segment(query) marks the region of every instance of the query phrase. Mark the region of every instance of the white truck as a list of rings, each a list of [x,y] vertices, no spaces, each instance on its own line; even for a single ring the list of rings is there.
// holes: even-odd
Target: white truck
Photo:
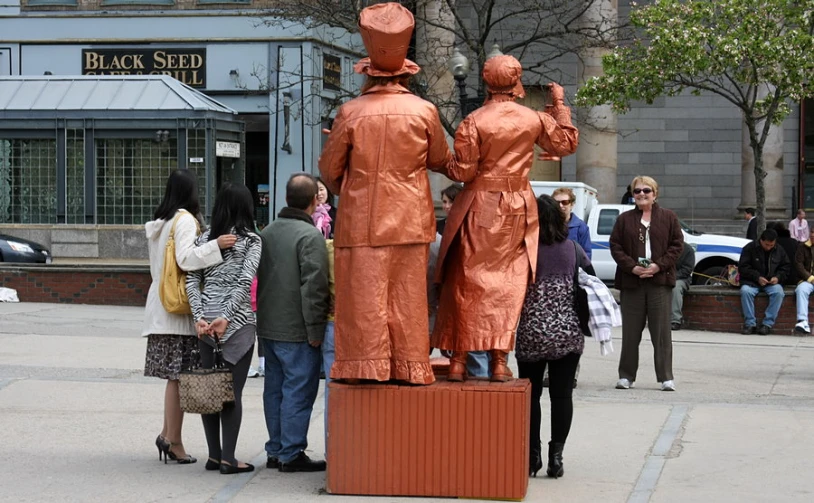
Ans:
[[[621,213],[633,209],[635,205],[609,204],[598,204],[596,189],[580,182],[545,182],[531,181],[532,188],[536,195],[546,194],[550,195],[559,187],[569,187],[576,195],[573,212],[585,221],[590,230],[592,245],[592,263],[599,278],[608,283],[613,283],[617,265],[611,256],[609,246],[609,238],[616,220]],[[712,277],[718,276],[727,265],[737,264],[742,249],[750,240],[721,235],[707,234],[693,230],[681,221],[685,241],[693,246],[696,252],[696,261],[693,280],[693,284],[704,284]]]

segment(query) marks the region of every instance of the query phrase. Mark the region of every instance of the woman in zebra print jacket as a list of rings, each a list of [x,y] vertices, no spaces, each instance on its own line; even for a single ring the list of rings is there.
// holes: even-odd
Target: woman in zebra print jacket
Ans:
[[[233,373],[235,403],[225,405],[221,413],[201,415],[209,451],[206,469],[228,474],[251,471],[255,468],[250,464],[236,461],[234,453],[242,419],[242,391],[246,381],[254,344],[256,324],[250,301],[250,287],[258,267],[261,250],[261,238],[254,233],[253,200],[250,192],[244,185],[227,184],[218,193],[213,210],[212,227],[198,238],[197,244],[202,245],[222,234],[236,234],[237,241],[233,247],[223,252],[223,262],[199,271],[188,273],[186,287],[199,340],[202,368],[213,367],[213,354],[216,337],[222,346],[224,363]],[[222,444],[220,432],[222,424]]]

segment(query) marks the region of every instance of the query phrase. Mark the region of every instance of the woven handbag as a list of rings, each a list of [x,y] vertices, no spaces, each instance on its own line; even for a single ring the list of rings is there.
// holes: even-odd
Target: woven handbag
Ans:
[[[193,351],[191,368],[180,373],[179,378],[180,409],[185,412],[199,414],[211,414],[221,412],[225,403],[235,402],[232,374],[230,370],[224,367],[220,343],[216,341],[217,346],[214,352],[214,367],[210,369],[204,369],[200,367],[200,353],[197,349]]]
[[[159,286],[159,294],[160,300],[164,308],[168,313],[175,314],[191,314],[191,309],[186,290],[186,274],[178,265],[176,260],[174,234],[177,222],[181,216],[183,210],[179,210],[178,214],[174,219],[165,248],[163,268],[161,279]]]

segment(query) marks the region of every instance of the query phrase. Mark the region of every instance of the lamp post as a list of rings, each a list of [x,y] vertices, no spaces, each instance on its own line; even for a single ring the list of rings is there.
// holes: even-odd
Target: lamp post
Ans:
[[[462,117],[466,117],[470,113],[479,107],[482,101],[482,97],[477,96],[469,97],[466,90],[466,79],[469,73],[470,65],[468,58],[461,53],[456,47],[448,61],[448,67],[456,82],[459,92],[460,105]]]

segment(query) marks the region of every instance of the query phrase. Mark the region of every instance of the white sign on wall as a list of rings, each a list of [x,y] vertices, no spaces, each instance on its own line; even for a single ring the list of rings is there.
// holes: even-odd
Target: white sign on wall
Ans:
[[[219,157],[240,158],[240,143],[234,142],[216,141],[216,156]]]

